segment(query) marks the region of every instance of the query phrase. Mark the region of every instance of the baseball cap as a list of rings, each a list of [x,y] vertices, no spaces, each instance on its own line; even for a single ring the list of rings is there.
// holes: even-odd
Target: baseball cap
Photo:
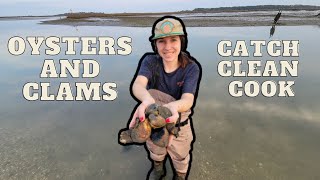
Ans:
[[[173,18],[164,18],[164,19],[158,22],[157,23],[154,28],[154,34],[152,38],[151,39],[153,40],[165,37],[179,35],[185,35],[184,30],[183,32],[183,27],[180,21],[177,20]]]

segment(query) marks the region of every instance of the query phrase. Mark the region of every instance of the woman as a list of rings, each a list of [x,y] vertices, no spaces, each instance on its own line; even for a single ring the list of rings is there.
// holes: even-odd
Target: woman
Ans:
[[[186,50],[187,44],[187,35],[182,21],[176,17],[166,16],[154,22],[152,33],[150,40],[155,53],[151,54],[147,54],[143,57],[134,82],[131,87],[132,93],[141,103],[136,109],[128,128],[133,128],[135,124],[137,116],[141,121],[145,121],[145,111],[148,106],[154,103],[162,104],[171,110],[172,116],[166,119],[166,123],[176,123],[180,130],[177,137],[170,135],[169,142],[167,147],[160,147],[154,144],[151,140],[146,140],[147,147],[150,152],[150,156],[153,161],[153,167],[149,174],[149,179],[160,179],[164,176],[163,163],[167,154],[171,157],[175,170],[175,179],[186,179],[187,174],[190,162],[190,156],[191,144],[193,140],[193,135],[190,120],[191,109],[196,99],[199,84],[201,76],[201,67],[194,59],[190,57]]]

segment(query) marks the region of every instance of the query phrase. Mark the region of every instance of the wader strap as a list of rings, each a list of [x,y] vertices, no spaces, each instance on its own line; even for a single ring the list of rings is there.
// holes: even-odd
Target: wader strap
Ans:
[[[180,122],[180,123],[175,125],[175,127],[179,127],[178,126],[182,127],[188,124],[189,119],[184,120],[186,121]]]
[[[177,122],[177,124],[176,124],[178,127],[178,133],[180,131],[181,121],[181,113],[179,111],[179,116]]]

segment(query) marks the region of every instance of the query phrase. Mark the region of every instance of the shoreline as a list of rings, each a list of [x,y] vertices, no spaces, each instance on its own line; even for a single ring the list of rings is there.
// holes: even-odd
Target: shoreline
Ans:
[[[231,27],[254,26],[272,26],[274,18],[278,11],[255,11],[224,11],[214,12],[216,11],[208,12],[180,12],[158,13],[121,13],[115,14],[93,13],[72,13],[60,15],[46,16],[22,16],[0,17],[0,21],[17,20],[40,20],[39,24],[52,25],[86,26],[111,26],[134,27],[151,27],[154,21],[160,17],[167,15],[177,16],[182,19],[187,27]],[[276,26],[291,26],[314,25],[320,26],[320,10],[303,10],[295,11],[289,10],[291,11],[282,11],[282,14]]]
[[[273,26],[273,16],[264,17],[230,16],[219,16],[221,17],[214,16],[198,17],[200,16],[192,17],[186,17],[176,16],[181,18],[187,27],[226,27],[249,26]],[[140,17],[132,16],[125,17],[120,17],[98,18],[94,18],[72,19],[67,18],[45,21],[41,21],[40,24],[59,25],[84,26],[111,26],[134,27],[151,27],[155,21],[160,17],[152,17],[138,16]],[[320,18],[314,17],[308,18],[296,17],[292,18],[288,18],[282,17],[277,24],[277,26],[291,26],[312,25],[316,25],[320,26]]]

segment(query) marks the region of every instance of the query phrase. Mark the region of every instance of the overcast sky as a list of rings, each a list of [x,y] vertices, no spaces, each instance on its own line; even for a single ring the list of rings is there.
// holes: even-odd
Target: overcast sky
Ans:
[[[203,8],[226,7],[237,6],[260,5],[293,5],[297,4],[310,5],[316,5],[320,6],[320,0],[247,0],[219,1],[219,2],[212,0],[163,0],[159,1],[145,0],[9,0],[0,0],[0,16],[29,15],[51,15],[69,12],[70,8],[74,12],[102,12],[106,13],[123,12],[164,12],[182,10],[191,10],[195,8]]]

